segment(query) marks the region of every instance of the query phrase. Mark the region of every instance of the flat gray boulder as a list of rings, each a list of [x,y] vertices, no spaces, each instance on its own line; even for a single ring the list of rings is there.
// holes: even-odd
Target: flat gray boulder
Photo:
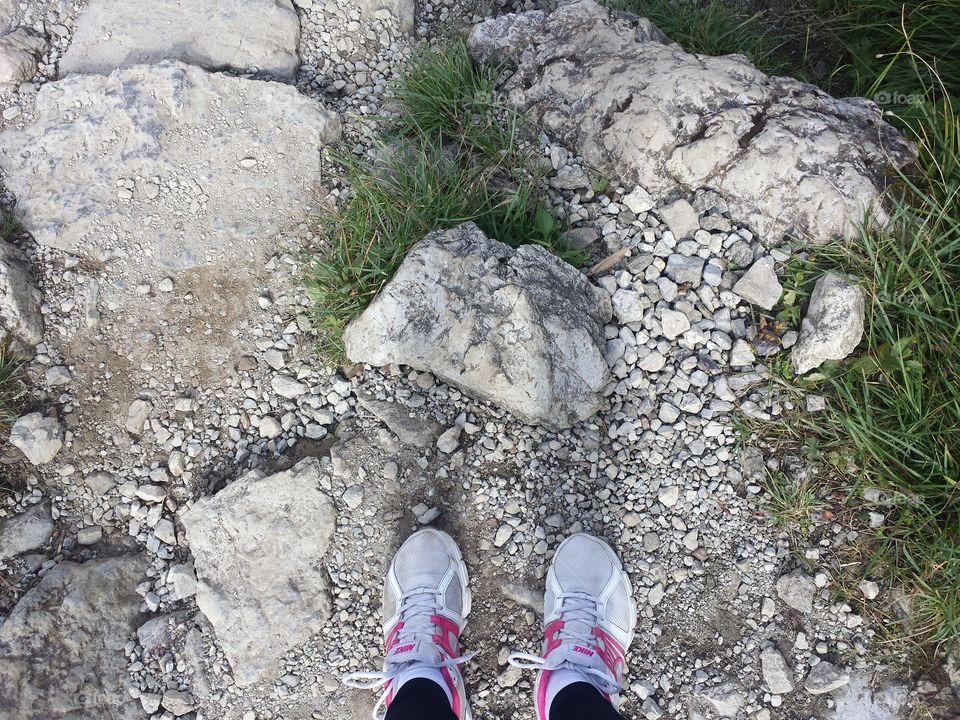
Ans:
[[[196,604],[210,622],[231,665],[237,685],[246,686],[277,670],[283,654],[318,631],[332,614],[323,557],[329,548],[337,519],[332,501],[318,489],[321,468],[317,459],[309,457],[288,470],[265,478],[257,472],[249,473],[215,495],[202,498],[181,515],[197,572]]]
[[[566,428],[596,413],[609,373],[604,357],[604,323],[612,316],[607,292],[593,286],[583,274],[537,245],[526,245],[516,249],[486,237],[474,223],[465,223],[450,230],[434,232],[413,246],[396,274],[363,313],[349,324],[343,336],[347,354],[351,361],[377,366],[400,364],[427,371],[475,396],[503,407],[529,423]]]
[[[27,354],[42,340],[44,327],[41,311],[42,296],[36,285],[30,272],[27,259],[16,247],[0,239],[0,345],[8,343],[21,353]]]
[[[127,0],[89,0],[78,17],[70,46],[60,63],[60,74],[91,73],[107,74],[118,68],[170,60],[178,60],[212,70],[253,71],[286,81],[293,81],[299,64],[298,47],[300,32],[299,18],[290,0],[189,0],[152,0],[148,2],[131,2]]]
[[[143,716],[142,705],[127,692],[127,661],[123,648],[139,619],[140,598],[134,590],[149,563],[141,556],[123,556],[83,563],[63,562],[53,568],[18,603],[0,629],[0,720],[78,720],[82,718],[96,718],[106,720],[140,720]]]
[[[841,360],[853,353],[863,336],[865,316],[865,303],[864,292],[858,285],[832,273],[826,273],[817,283],[810,297],[808,308],[802,321],[798,340],[792,350],[791,361],[794,371],[798,374],[803,374],[818,367],[828,360]]]
[[[0,520],[0,560],[8,559],[25,552],[42,547],[50,538],[54,530],[49,502],[44,502],[33,506],[18,515]]]
[[[891,126],[883,121],[877,106],[864,99],[835,99],[811,85],[783,77],[768,77],[739,55],[712,57],[688,53],[669,41],[648,21],[608,10],[589,0],[562,4],[544,18],[542,13],[516,14],[485,21],[475,27],[469,40],[473,55],[514,62],[515,70],[503,85],[507,98],[604,174],[640,184],[661,201],[706,186],[724,195],[733,218],[749,224],[769,245],[789,231],[813,242],[824,243],[837,236],[848,237],[869,210],[877,222],[887,219],[878,201],[890,166],[903,166],[915,158],[915,149]]]
[[[125,68],[106,75],[76,75],[43,86],[37,97],[38,121],[25,129],[0,133],[0,162],[7,188],[17,195],[22,223],[40,243],[76,254],[97,256],[121,248],[135,248],[147,267],[188,268],[245,255],[271,239],[286,223],[302,218],[313,203],[313,185],[319,174],[320,145],[339,136],[339,123],[335,115],[286,84],[235,78],[175,62]]]

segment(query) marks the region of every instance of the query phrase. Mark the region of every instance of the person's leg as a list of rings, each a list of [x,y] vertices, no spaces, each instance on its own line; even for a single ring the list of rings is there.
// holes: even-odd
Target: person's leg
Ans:
[[[632,640],[636,621],[636,610],[629,578],[615,552],[603,540],[584,534],[576,534],[566,539],[557,550],[547,575],[544,603],[544,639],[541,657],[517,652],[509,657],[513,665],[540,669],[535,688],[535,704],[538,720],[613,720],[621,717],[615,710],[625,671],[625,654]]]
[[[450,536],[429,527],[411,535],[395,555],[386,577],[383,598],[383,626],[386,650],[383,671],[352,673],[344,677],[344,683],[352,687],[366,688],[385,687],[374,711],[375,718],[380,707],[386,705],[388,720],[470,720],[471,715],[459,666],[471,656],[459,656],[459,637],[465,625],[471,602],[467,573],[459,548]]]
[[[599,690],[590,682],[572,682],[564,687],[552,698],[549,707],[549,720],[623,720],[622,716],[616,711],[608,698],[601,694]]]
[[[384,720],[457,720],[457,716],[453,712],[449,698],[443,687],[431,679],[423,678],[417,678],[408,681],[398,690],[390,703]]]

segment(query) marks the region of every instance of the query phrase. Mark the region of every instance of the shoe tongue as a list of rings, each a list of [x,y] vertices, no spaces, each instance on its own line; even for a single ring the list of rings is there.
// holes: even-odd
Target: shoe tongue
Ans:
[[[389,652],[386,661],[387,666],[395,667],[412,662],[428,664],[435,664],[441,661],[440,654],[435,644],[421,640],[411,642],[401,642],[393,647]]]

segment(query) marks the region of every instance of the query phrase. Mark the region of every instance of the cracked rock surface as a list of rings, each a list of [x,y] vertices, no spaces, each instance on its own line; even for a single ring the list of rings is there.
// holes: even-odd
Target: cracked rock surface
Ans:
[[[139,614],[139,598],[134,591],[147,564],[142,556],[128,555],[82,563],[63,562],[46,574],[39,584],[26,594],[0,628],[0,720],[46,720],[50,718],[98,717],[108,720],[139,720],[142,716],[141,705],[132,699],[126,688],[126,661],[122,650]]]
[[[192,0],[186,3],[175,0],[151,0],[148,4],[123,0],[88,0],[78,18],[72,41],[60,64],[61,74],[90,73],[106,74],[117,68],[169,60],[178,60],[212,70],[251,71],[292,82],[299,64],[298,45],[300,30],[299,20],[291,0]]]
[[[710,57],[686,53],[647,22],[606,9],[589,0],[576,0],[547,15],[509,16],[479,24],[471,34],[471,50],[476,56],[513,59],[515,69],[503,88],[510,100],[566,143],[581,147],[585,160],[607,173],[636,180],[659,199],[707,186],[723,194],[735,215],[773,245],[788,231],[815,243],[850,235],[869,209],[878,223],[886,218],[877,201],[884,186],[883,175],[888,166],[902,167],[914,159],[915,151],[894,128],[882,121],[878,108],[864,99],[835,99],[814,87],[788,78],[766,76],[741,56]]]
[[[515,250],[487,237],[471,222],[450,230],[433,233],[412,247],[394,278],[343,334],[348,358],[375,366],[401,364],[429,372],[485,400],[493,401],[531,423],[567,427],[594,414],[610,374],[602,353],[603,323],[610,318],[610,301],[606,292],[591,285],[580,273],[539,246],[527,244]]]

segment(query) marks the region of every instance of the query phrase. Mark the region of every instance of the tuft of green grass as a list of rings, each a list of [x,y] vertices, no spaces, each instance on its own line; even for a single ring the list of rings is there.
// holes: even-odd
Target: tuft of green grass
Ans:
[[[22,231],[22,226],[12,211],[5,209],[0,209],[0,238],[7,240],[21,233]]]
[[[612,5],[649,18],[687,50],[708,54],[743,53],[765,72],[791,75],[816,83],[836,95],[862,95],[875,99],[919,149],[919,162],[891,179],[892,222],[883,229],[862,228],[852,243],[807,249],[808,257],[793,261],[780,322],[798,323],[800,304],[822,272],[835,269],[860,277],[869,297],[863,350],[857,357],[823,366],[815,376],[794,380],[786,364],[770,361],[785,386],[790,380],[828,396],[828,409],[812,417],[800,413],[765,432],[813,449],[831,471],[836,496],[846,498],[848,518],[867,512],[857,487],[883,488],[886,522],[877,529],[864,525],[860,536],[861,566],[884,574],[890,586],[899,588],[906,600],[890,608],[882,628],[891,644],[906,643],[925,652],[960,636],[960,352],[960,126],[955,108],[960,107],[960,21],[956,0],[923,0],[914,4],[892,0],[808,0],[774,16],[745,16],[715,0],[609,0]],[[787,529],[801,527],[816,502],[816,494],[779,476],[768,482],[768,497],[775,520]]]
[[[22,400],[25,395],[25,386],[22,380],[22,374],[23,362],[15,357],[10,351],[6,344],[0,343],[0,432],[5,432],[18,416]]]
[[[410,246],[434,230],[452,227],[466,221],[474,221],[487,235],[513,246],[529,243],[540,244],[574,265],[583,262],[581,253],[566,249],[561,242],[563,223],[555,217],[542,188],[543,170],[526,141],[529,134],[520,116],[494,99],[496,69],[474,66],[464,42],[458,38],[439,49],[424,49],[414,55],[409,68],[394,88],[398,112],[385,120],[386,131],[375,140],[377,156],[374,160],[342,156],[337,161],[345,167],[352,194],[326,228],[327,248],[314,259],[306,281],[314,306],[314,323],[321,355],[334,362],[343,358],[342,332],[348,322],[359,314],[393,275]]]
[[[860,277],[868,297],[863,348],[857,357],[821,367],[820,389],[831,399],[826,412],[802,420],[803,431],[831,452],[836,472],[861,484],[885,489],[895,500],[887,522],[868,539],[876,562],[887,570],[893,582],[905,589],[914,610],[890,628],[897,635],[931,647],[960,635],[960,401],[960,175],[960,123],[947,92],[925,92],[926,101],[914,107],[903,127],[920,150],[917,166],[896,178],[893,221],[882,230],[863,227],[853,243],[808,249],[809,257],[794,262],[789,275],[801,297],[824,269],[839,269]]]
[[[922,91],[944,80],[946,92],[957,100],[960,77],[960,14],[955,0],[926,0],[908,3],[897,0],[815,0],[805,12],[796,14],[786,22],[805,24],[805,35],[811,39],[802,58],[798,59],[797,74],[817,82],[835,94],[853,94],[872,97],[882,92],[883,105],[905,112]]]
[[[609,0],[607,4],[616,9],[648,18],[670,38],[691,52],[709,55],[743,54],[760,69],[769,74],[783,74],[790,66],[789,59],[784,50],[784,41],[766,27],[763,12],[747,14],[720,0],[701,1],[689,0]]]
[[[794,537],[804,540],[809,536],[812,529],[827,504],[821,499],[822,489],[811,478],[807,472],[801,478],[792,478],[782,471],[767,473],[764,485],[766,503],[777,527]]]

